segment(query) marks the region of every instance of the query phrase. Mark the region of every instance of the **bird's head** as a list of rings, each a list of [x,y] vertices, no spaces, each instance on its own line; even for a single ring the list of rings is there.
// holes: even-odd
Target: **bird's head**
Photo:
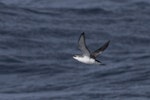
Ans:
[[[77,60],[78,60],[79,56],[80,55],[74,55],[73,58]]]

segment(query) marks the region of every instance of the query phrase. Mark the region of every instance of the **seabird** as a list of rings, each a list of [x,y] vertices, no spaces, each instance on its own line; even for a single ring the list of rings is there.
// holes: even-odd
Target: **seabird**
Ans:
[[[87,48],[85,41],[85,36],[84,31],[80,36],[79,40],[78,41],[78,48],[81,50],[82,54],[83,55],[75,55],[72,57],[80,62],[87,64],[102,64],[100,61],[96,60],[96,57],[102,53],[108,46],[110,42],[111,41],[108,41],[98,49],[93,52],[89,52],[91,51]]]

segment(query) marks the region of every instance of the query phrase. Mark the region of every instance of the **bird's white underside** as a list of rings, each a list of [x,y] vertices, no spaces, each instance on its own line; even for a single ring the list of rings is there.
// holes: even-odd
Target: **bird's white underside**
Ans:
[[[95,64],[96,60],[95,62],[95,59],[93,59],[87,56],[81,56],[83,57],[78,56],[74,56],[72,57],[80,62],[88,64]]]

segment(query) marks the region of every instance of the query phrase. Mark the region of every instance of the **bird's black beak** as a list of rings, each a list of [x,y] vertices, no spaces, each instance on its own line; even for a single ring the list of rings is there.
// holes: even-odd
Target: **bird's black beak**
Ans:
[[[75,57],[76,57],[76,55],[72,56]]]

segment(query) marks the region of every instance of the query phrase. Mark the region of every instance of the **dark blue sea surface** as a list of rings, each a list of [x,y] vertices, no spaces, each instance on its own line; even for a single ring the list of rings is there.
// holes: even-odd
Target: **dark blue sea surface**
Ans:
[[[150,100],[150,0],[0,0],[0,100]],[[79,37],[82,32],[85,32],[86,39],[86,43],[91,51],[96,49],[103,45],[106,41],[111,40],[109,47],[97,59],[104,63],[106,65],[90,65],[81,63],[73,59],[72,56],[80,53],[77,47],[78,46],[77,42]]]

